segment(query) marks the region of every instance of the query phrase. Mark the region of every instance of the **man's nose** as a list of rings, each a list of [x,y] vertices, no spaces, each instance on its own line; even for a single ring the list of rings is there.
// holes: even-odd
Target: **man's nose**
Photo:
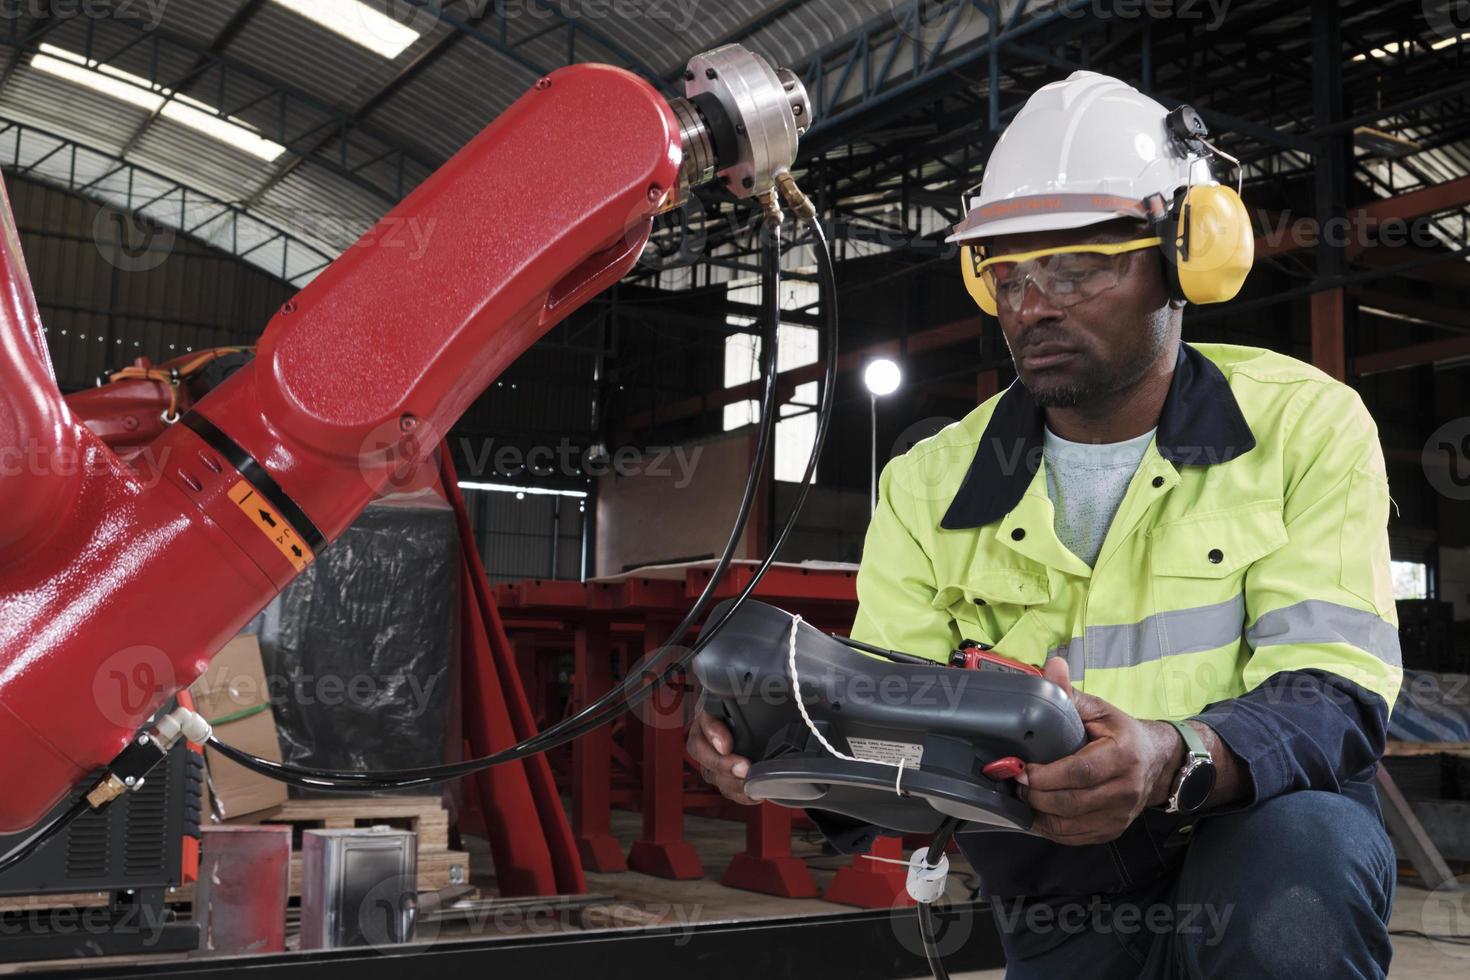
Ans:
[[[1046,294],[1034,280],[1028,278],[1023,289],[1022,299],[1017,312],[1017,320],[1021,326],[1026,327],[1045,321],[1057,320],[1064,316],[1063,310]]]

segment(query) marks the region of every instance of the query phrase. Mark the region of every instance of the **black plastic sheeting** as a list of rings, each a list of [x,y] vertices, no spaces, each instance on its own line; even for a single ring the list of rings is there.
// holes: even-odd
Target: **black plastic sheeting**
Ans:
[[[315,767],[361,771],[407,768],[457,760],[462,754],[459,689],[459,540],[454,511],[431,491],[377,501],[251,624],[260,639],[271,701],[284,762]]]

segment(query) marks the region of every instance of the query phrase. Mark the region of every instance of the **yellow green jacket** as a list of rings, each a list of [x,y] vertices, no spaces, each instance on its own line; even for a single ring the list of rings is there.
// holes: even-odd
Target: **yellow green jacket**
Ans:
[[[1383,747],[1388,713],[1402,675],[1387,535],[1389,489],[1376,427],[1355,391],[1304,362],[1270,351],[1240,346],[1183,343],[1155,436],[1129,486],[1092,569],[1058,541],[1044,472],[1042,412],[1019,382],[885,467],[860,569],[854,638],[943,661],[962,639],[982,641],[1007,657],[1038,666],[1051,656],[1065,656],[1075,686],[1145,720],[1199,718],[1211,725],[1247,766],[1255,801],[1295,789],[1334,789],[1366,778]]]

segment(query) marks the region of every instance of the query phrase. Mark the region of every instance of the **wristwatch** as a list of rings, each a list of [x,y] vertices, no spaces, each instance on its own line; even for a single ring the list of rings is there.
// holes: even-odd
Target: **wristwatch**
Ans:
[[[1170,721],[1182,737],[1186,748],[1186,757],[1172,786],[1165,810],[1169,813],[1191,814],[1203,807],[1214,787],[1216,776],[1216,770],[1212,759],[1197,731],[1186,722]]]

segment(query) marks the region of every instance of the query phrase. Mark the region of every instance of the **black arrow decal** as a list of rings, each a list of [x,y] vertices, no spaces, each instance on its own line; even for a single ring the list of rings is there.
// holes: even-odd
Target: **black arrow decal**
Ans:
[[[261,509],[263,510],[259,510],[259,514],[263,521],[273,529],[277,527],[277,522],[268,511]]]

